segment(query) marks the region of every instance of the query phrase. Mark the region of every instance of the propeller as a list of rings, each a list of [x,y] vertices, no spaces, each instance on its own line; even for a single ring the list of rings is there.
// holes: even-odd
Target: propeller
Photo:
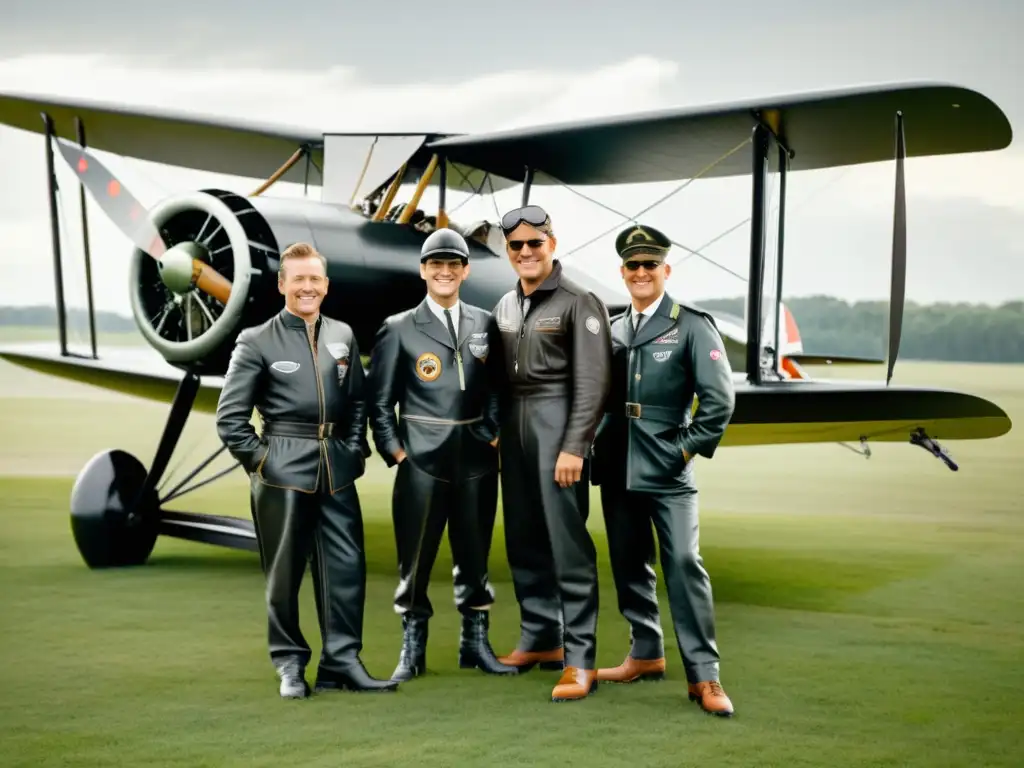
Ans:
[[[906,209],[904,172],[905,144],[903,114],[900,110],[896,114],[896,170],[891,275],[891,288],[889,312],[888,345],[888,359],[886,385],[890,383],[899,349],[905,298],[906,270]]]
[[[196,288],[226,306],[231,295],[232,283],[209,264],[202,260],[205,250],[201,244],[193,242],[182,242],[168,249],[161,234],[154,225],[147,211],[98,158],[85,148],[56,137],[60,153],[107,216],[132,242],[139,250],[156,260],[161,279],[168,288],[179,297]]]

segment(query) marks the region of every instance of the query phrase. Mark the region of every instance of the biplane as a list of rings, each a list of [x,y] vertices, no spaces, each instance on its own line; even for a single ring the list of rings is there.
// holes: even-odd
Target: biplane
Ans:
[[[1013,131],[1001,108],[976,91],[951,84],[911,83],[837,90],[476,134],[331,133],[25,94],[0,94],[0,123],[45,135],[60,349],[6,348],[0,357],[37,371],[170,403],[169,415],[150,466],[121,450],[100,452],[79,472],[71,499],[72,528],[80,553],[91,568],[145,563],[159,534],[251,551],[257,549],[250,520],[167,509],[166,505],[223,474],[192,483],[221,451],[203,460],[187,478],[162,496],[157,491],[190,411],[214,412],[234,340],[241,329],[265,321],[284,306],[275,284],[279,253],[294,241],[310,241],[328,258],[330,286],[322,311],[351,324],[364,354],[383,318],[420,302],[425,290],[418,270],[420,245],[433,227],[457,227],[471,244],[472,275],[463,288],[462,299],[489,310],[516,281],[495,222],[453,223],[446,208],[447,192],[520,187],[524,205],[537,186],[641,183],[749,175],[751,219],[745,319],[721,319],[736,378],[736,406],[723,446],[793,443],[895,441],[918,445],[958,469],[937,439],[985,439],[1008,433],[1012,422],[998,405],[968,393],[890,385],[900,341],[906,270],[905,158],[999,150],[1009,145]],[[781,294],[787,173],[890,160],[895,163],[891,289],[886,382],[812,380],[785,344]],[[130,261],[131,309],[140,331],[166,364],[143,364],[124,354],[98,355],[93,317],[85,190],[135,246]],[[58,217],[54,146],[80,179],[92,354],[68,350]],[[147,211],[91,150],[95,149],[174,166],[266,180],[249,195],[211,188],[171,195]],[[575,265],[564,264],[567,273],[602,297],[613,314],[624,309],[629,296],[614,292]],[[279,180],[321,186],[321,200],[276,198],[263,193]],[[765,182],[772,163],[777,164],[779,185],[777,231],[771,229]],[[777,244],[775,296],[765,296],[766,240],[772,236]],[[428,216],[417,207],[430,184],[437,184],[437,214]],[[395,196],[412,183],[412,193],[402,202]]]

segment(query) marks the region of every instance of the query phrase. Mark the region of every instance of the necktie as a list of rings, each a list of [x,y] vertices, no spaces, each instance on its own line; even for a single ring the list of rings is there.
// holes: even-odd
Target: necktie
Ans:
[[[633,321],[631,325],[632,331],[630,338],[631,344],[638,331],[646,319],[646,315],[639,313],[635,313],[632,317]]]
[[[444,311],[447,327],[449,333],[456,351],[458,350],[458,338],[454,328],[450,310],[446,308]]]

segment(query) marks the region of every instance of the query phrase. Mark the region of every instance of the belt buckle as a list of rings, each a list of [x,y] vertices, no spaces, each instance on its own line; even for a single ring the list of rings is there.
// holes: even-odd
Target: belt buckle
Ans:
[[[642,408],[640,403],[636,403],[626,402],[626,416],[629,418],[641,418],[641,412]]]

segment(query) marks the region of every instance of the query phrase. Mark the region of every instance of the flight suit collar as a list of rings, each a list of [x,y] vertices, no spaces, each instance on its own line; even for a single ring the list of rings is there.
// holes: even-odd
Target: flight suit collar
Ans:
[[[560,262],[557,258],[552,260],[553,267],[551,272],[547,278],[538,286],[530,296],[531,299],[540,292],[545,291],[553,291],[559,286],[562,273],[562,267]],[[522,303],[525,297],[523,291],[521,281],[516,280],[516,293],[518,301]]]
[[[306,321],[302,318],[290,312],[287,308],[283,308],[279,314],[282,324],[291,329],[305,330],[306,326]],[[323,314],[317,316],[316,325],[316,329],[319,330],[322,324]]]
[[[447,329],[428,306],[426,296],[416,308],[413,316],[418,329],[439,343],[451,349],[455,349]],[[459,325],[456,331],[460,348],[466,339],[475,326],[475,322],[470,314],[466,310],[464,302],[460,299],[458,303]]]
[[[675,326],[678,310],[674,310],[676,303],[667,291],[662,295],[660,303],[655,311],[637,332],[630,346],[635,347],[640,346],[654,339],[668,331]],[[625,319],[627,323],[632,324],[632,304],[630,310]]]

